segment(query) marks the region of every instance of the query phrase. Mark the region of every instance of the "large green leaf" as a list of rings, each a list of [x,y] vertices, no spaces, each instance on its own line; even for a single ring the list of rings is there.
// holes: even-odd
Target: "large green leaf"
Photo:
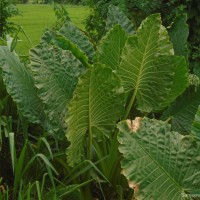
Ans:
[[[101,64],[96,64],[93,68],[88,70],[86,74],[82,76],[78,84],[71,102],[69,108],[67,119],[66,121],[68,126],[67,134],[66,135],[71,144],[67,152],[68,158],[68,163],[72,166],[81,161],[81,157],[83,154],[83,146],[86,142],[87,137],[91,138],[95,138],[98,140],[102,140],[105,136],[109,137],[116,125],[116,121],[119,119],[123,112],[124,106],[123,94],[123,90],[121,86],[119,78],[114,74],[110,68],[105,67]]]
[[[63,35],[65,37],[73,43],[77,45],[88,57],[91,62],[93,61],[93,57],[95,52],[94,49],[93,45],[89,40],[87,37],[80,29],[70,22],[66,22],[62,27],[59,32],[59,34]]]
[[[97,52],[96,57],[97,55],[97,60],[103,64],[104,64],[114,70],[115,70],[118,68],[121,61],[121,57],[122,51],[125,45],[127,39],[127,35],[125,31],[122,29],[120,25],[117,25],[107,33],[106,37],[102,39]]]
[[[200,105],[200,92],[199,90],[195,91],[193,88],[189,88],[178,98],[177,99],[164,113],[162,117],[163,120],[171,119],[172,129],[172,130],[177,131],[183,134],[190,134],[191,128],[192,123],[193,121],[199,105]]]
[[[121,10],[117,7],[113,5],[110,5],[108,9],[108,11],[106,23],[106,30],[108,30],[117,24],[121,25],[121,26],[128,34],[132,35],[134,32],[133,24],[131,22]]]
[[[122,153],[124,158],[121,163],[122,168],[122,172],[128,180],[129,186],[134,189],[135,198],[139,200],[147,199],[158,200],[164,199],[169,200],[181,200],[185,197],[190,197],[190,195],[199,193],[200,183],[200,171],[199,167],[200,163],[199,142],[197,142],[190,136],[184,136],[176,132],[170,132],[171,126],[165,122],[143,118],[136,118],[134,121],[128,120],[119,123],[118,127],[120,131],[118,135],[118,140],[120,144],[119,151]]]
[[[129,111],[131,107],[136,96],[137,102],[137,108],[144,112],[149,112],[157,108],[159,104],[165,101],[166,97],[169,93],[173,83],[173,79],[175,72],[175,65],[172,46],[169,41],[169,38],[165,29],[161,24],[161,19],[159,14],[155,14],[150,16],[143,21],[136,34],[136,35],[129,37],[122,54],[122,61],[119,68],[117,72],[121,79],[124,87],[125,91],[130,93],[131,99],[129,106]]]
[[[57,45],[61,48],[65,50],[67,50],[71,51],[71,52],[76,58],[80,60],[83,65],[87,67],[89,66],[88,59],[88,58],[80,48],[69,40],[64,37],[63,37],[59,35],[57,35],[54,40],[53,43],[55,45]]]
[[[68,50],[72,52],[75,57],[80,60],[83,65],[88,66],[89,66],[88,62],[88,58],[85,54],[77,45],[73,43],[65,37],[61,35],[58,35],[52,32],[48,31],[46,31],[43,35],[41,39],[41,42],[46,42],[48,44],[56,45],[64,50]]]
[[[37,88],[35,87],[33,79],[31,74],[27,68],[20,62],[18,57],[6,47],[1,47],[0,50],[0,67],[2,67],[2,73],[4,82],[6,86],[8,92],[16,103],[18,108],[22,113],[25,117],[27,117],[30,122],[37,123],[44,123],[45,119],[44,109],[44,105],[40,99],[37,94]]]
[[[187,40],[189,33],[189,28],[186,22],[187,22],[187,18],[186,14],[182,14],[182,15],[177,16],[169,29],[169,32],[170,38],[172,42],[174,49],[176,55],[182,55],[186,57],[187,59],[188,55]]]
[[[49,45],[45,43],[42,43],[30,51],[30,56],[31,64],[36,86],[38,89],[38,94],[40,98],[41,98],[45,105],[45,110],[51,122],[57,127],[61,128],[61,131],[64,126],[64,121],[66,113],[66,107],[69,101],[72,97],[74,90],[78,81],[79,76],[85,72],[85,68],[78,59],[75,58],[71,52],[63,50],[59,48]]]

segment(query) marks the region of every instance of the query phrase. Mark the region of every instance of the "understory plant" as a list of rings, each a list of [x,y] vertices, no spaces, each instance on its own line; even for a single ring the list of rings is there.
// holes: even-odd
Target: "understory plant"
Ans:
[[[191,86],[188,81],[189,74],[187,56],[187,36],[182,39],[180,28],[187,28],[185,21],[174,21],[173,25],[167,29],[162,24],[160,14],[149,15],[136,31],[129,19],[116,6],[110,6],[106,25],[107,33],[100,43],[96,50],[86,35],[69,21],[63,25],[59,31],[49,31],[45,32],[39,44],[30,51],[30,65],[26,66],[21,63],[18,56],[5,47],[0,47],[0,65],[2,69],[2,76],[8,92],[16,103],[19,111],[31,122],[40,125],[48,134],[48,138],[53,138],[61,144],[66,140],[66,157],[58,156],[54,165],[48,165],[52,171],[53,180],[61,180],[52,183],[54,189],[52,193],[55,199],[74,199],[66,195],[76,195],[75,199],[89,200],[94,198],[103,199],[176,199],[189,198],[199,192],[200,184],[199,173],[199,111],[197,112],[200,101],[198,86]],[[61,165],[64,169],[60,171],[60,176],[56,172]],[[44,196],[40,199],[49,198]]]

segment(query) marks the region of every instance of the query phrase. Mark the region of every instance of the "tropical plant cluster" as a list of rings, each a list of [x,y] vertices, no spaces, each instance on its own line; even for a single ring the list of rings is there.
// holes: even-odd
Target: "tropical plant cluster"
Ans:
[[[105,32],[105,22],[109,5],[113,4],[121,8],[131,20],[134,24],[134,27],[138,27],[140,25],[141,21],[145,19],[148,15],[155,13],[161,13],[162,19],[163,19],[163,23],[166,27],[170,26],[173,21],[177,17],[181,14],[187,14],[187,22],[189,26],[189,32],[188,41],[190,68],[192,72],[199,76],[200,72],[199,67],[200,50],[199,52],[200,44],[200,39],[199,41],[200,35],[200,22],[199,18],[200,8],[198,1],[188,0],[171,0],[167,1],[163,0],[162,1],[158,0],[129,0],[125,1],[111,0],[104,0],[98,1],[94,0],[89,2],[89,6],[93,9],[93,13],[89,16],[86,22],[86,28],[88,33],[93,40],[97,42],[104,36]]]
[[[105,23],[106,34],[96,47],[85,34],[68,20],[59,30],[46,31],[38,45],[30,50],[30,64],[23,64],[16,53],[6,46],[0,46],[0,71],[4,87],[1,103],[0,133],[1,139],[0,147],[9,149],[11,166],[10,173],[11,183],[5,178],[4,174],[0,174],[0,199],[64,199],[77,200],[108,199],[112,200],[151,199],[159,200],[164,199],[174,200],[190,199],[199,194],[200,182],[199,157],[200,139],[200,104],[199,81],[198,77],[190,73],[189,67],[187,42],[188,28],[186,15],[179,15],[168,29],[163,25],[160,14],[152,14],[142,21],[137,29],[128,17],[117,7],[110,5]],[[17,107],[16,115],[11,116],[9,111],[10,105],[9,100]],[[20,144],[15,143],[17,138],[21,139]]]

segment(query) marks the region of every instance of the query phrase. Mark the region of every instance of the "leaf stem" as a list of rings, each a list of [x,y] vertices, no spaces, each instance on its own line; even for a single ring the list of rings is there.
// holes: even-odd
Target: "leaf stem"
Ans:
[[[87,155],[87,160],[91,161],[92,157],[92,133],[91,126],[89,126],[88,134]],[[83,188],[82,195],[83,193],[83,199],[92,200],[91,185],[90,183],[88,184],[84,187]],[[85,178],[87,181],[90,180],[91,176],[91,170],[88,170],[86,173]]]
[[[91,127],[90,125],[88,132],[88,141],[87,156],[87,160],[90,160],[91,162],[92,156],[92,132]]]
[[[127,119],[128,116],[131,110],[133,103],[134,103],[137,91],[136,89],[135,89],[130,101],[125,111],[125,113],[123,119]]]

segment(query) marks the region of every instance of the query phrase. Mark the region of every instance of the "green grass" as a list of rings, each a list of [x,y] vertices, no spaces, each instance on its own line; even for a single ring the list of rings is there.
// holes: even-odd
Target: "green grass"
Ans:
[[[46,28],[50,28],[56,21],[56,17],[54,13],[53,6],[53,5],[30,4],[20,4],[16,7],[21,11],[22,15],[23,16],[16,16],[11,19],[11,21],[23,27],[24,30],[30,39],[32,43],[28,42],[27,38],[22,34],[19,34],[20,40],[17,45],[17,51],[19,55],[28,55],[29,49],[34,46],[37,45],[43,32]],[[88,7],[82,6],[78,6],[66,5],[65,7],[69,14],[70,19],[71,18],[72,22],[82,29],[84,29],[84,21],[89,14],[90,11]]]

